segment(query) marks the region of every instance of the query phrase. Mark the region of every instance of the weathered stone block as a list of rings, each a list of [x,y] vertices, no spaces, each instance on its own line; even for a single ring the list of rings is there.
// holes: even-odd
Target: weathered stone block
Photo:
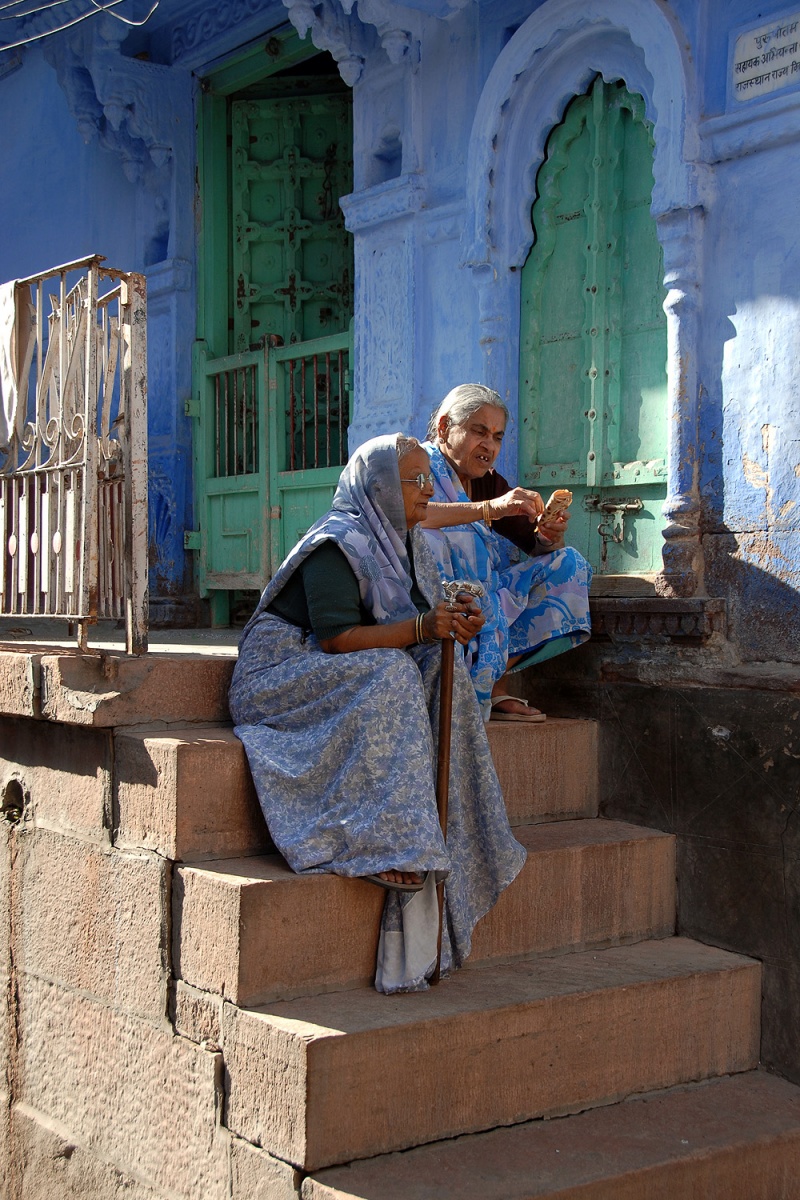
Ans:
[[[277,856],[222,861],[205,867],[183,867],[176,870],[173,892],[173,968],[179,977],[201,989],[216,992],[237,1003],[253,1003],[263,996],[286,996],[358,984],[369,985],[374,974],[376,948],[385,894],[373,884],[331,875],[296,875]]]
[[[10,986],[12,970],[12,876],[11,872],[16,832],[2,821],[0,825],[0,981],[0,1076],[0,1093],[10,1094],[11,1046],[10,1042],[11,1024],[9,1018]]]
[[[800,1035],[795,1015],[800,997],[800,967],[796,950],[800,942],[800,892],[796,883],[800,858],[800,821],[797,817],[798,761],[800,754],[800,694],[795,690],[769,690],[760,672],[748,667],[736,687],[658,687],[604,683],[598,694],[602,730],[602,814],[668,830],[678,835],[679,931],[765,961],[763,1021],[764,1061],[784,1075],[800,1082]]]
[[[489,721],[488,735],[510,822],[514,825],[576,817],[591,817],[597,815],[597,725],[591,721],[550,718],[543,724],[532,724]]]
[[[13,1200],[138,1200],[161,1200],[165,1193],[157,1192],[110,1163],[103,1160],[86,1147],[77,1145],[67,1129],[24,1105],[16,1105],[13,1113],[14,1145],[18,1190]]]
[[[288,1164],[275,1158],[259,1148],[232,1136],[230,1145],[231,1161],[231,1200],[299,1200],[301,1173]]]
[[[231,1131],[308,1170],[483,1129],[577,1111],[639,1092],[752,1068],[758,1061],[760,964],[708,947],[674,938],[627,947],[464,970],[432,991],[389,998],[367,990],[304,998],[248,1012],[226,1004],[223,1019],[223,1048],[228,1077],[227,1123]]]
[[[38,687],[39,667],[41,655],[1,649],[0,654],[0,713],[28,717],[38,716]]]
[[[675,842],[672,836],[619,822],[589,819],[523,827],[514,831],[529,853],[523,872],[475,928],[470,961],[607,945],[672,935],[675,927]]]
[[[111,742],[107,732],[30,719],[0,718],[0,795],[9,779],[17,779],[25,793],[28,817],[85,838],[109,840],[111,820]]]
[[[113,654],[89,655],[44,655],[41,660],[42,715],[51,720],[98,727],[141,725],[156,722],[213,722],[230,720],[227,695],[235,660],[235,656],[148,655],[136,658]]]
[[[118,818],[117,845],[149,848],[177,861],[219,858],[266,851],[273,848],[255,791],[242,745],[229,728],[200,729],[184,728],[161,732],[117,732],[115,739],[115,784]]]
[[[16,917],[21,933],[17,954],[18,969],[91,994],[125,1010],[158,1021],[166,1016],[168,865],[154,856],[110,851],[41,829],[29,831],[22,839],[16,869],[21,871],[20,904]]]
[[[218,1049],[221,1042],[222,997],[193,987],[180,980],[174,982],[171,998],[171,1016],[177,1033],[209,1049]]]
[[[221,1099],[218,1083],[220,1055],[206,1051],[169,1031],[80,995],[28,976],[24,980],[21,994],[19,1099],[47,1118],[59,1122],[80,1145],[91,1147],[93,1155],[160,1192],[193,1200],[228,1200],[228,1142],[218,1123]]]

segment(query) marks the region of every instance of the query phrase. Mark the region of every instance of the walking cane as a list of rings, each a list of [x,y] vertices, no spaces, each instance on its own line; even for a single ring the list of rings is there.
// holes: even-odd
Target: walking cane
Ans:
[[[455,640],[454,635],[441,639],[440,701],[437,773],[436,784],[437,808],[443,836],[446,842],[448,814],[453,684]],[[440,974],[444,911],[444,880],[437,883],[438,927],[436,965],[429,982],[432,986],[439,983]],[[483,589],[472,581],[443,581],[444,597],[452,604],[460,594],[467,593],[473,596],[483,596]]]

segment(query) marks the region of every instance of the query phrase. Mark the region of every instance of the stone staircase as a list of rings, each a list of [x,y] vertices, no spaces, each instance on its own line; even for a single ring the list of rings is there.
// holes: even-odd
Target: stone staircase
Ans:
[[[173,663],[89,662],[65,658],[5,663],[0,695],[21,763],[39,762],[25,782],[34,818],[18,892],[30,899],[20,971],[21,1086],[15,1118],[29,1162],[72,1163],[96,1199],[117,1196],[122,1176],[147,1185],[146,1195],[253,1200],[643,1200],[796,1200],[800,1195],[800,1089],[759,1070],[760,963],[674,935],[676,870],[672,835],[598,817],[598,728],[590,721],[550,719],[545,725],[493,724],[489,733],[511,821],[529,853],[525,869],[476,930],[468,966],[427,993],[385,998],[371,988],[383,893],[365,882],[292,874],[269,843],[240,744],[224,721],[229,662],[205,662],[188,671]],[[37,900],[53,892],[77,918],[59,926],[38,920]],[[30,1190],[19,1195],[83,1196],[62,1182],[59,1191]],[[99,1054],[97,1030],[102,1022],[113,1049]],[[85,762],[90,751],[106,764],[93,775]],[[45,1079],[48,1046],[60,1068]],[[172,1106],[181,1119],[179,1138],[168,1116]],[[45,730],[48,749],[36,748],[36,730]],[[100,1182],[101,1162],[117,1173]],[[87,928],[96,957],[86,958]]]
[[[529,855],[521,876],[477,928],[469,966],[426,994],[386,998],[370,988],[383,896],[374,886],[330,876],[296,877],[275,854],[264,853],[263,835],[241,752],[231,733],[170,730],[169,735],[126,735],[130,751],[159,760],[179,819],[173,899],[174,1021],[181,1035],[220,1046],[225,1064],[225,1123],[231,1132],[297,1168],[303,1200],[481,1196],[509,1200],[537,1197],[800,1197],[800,1090],[758,1071],[760,966],[751,960],[675,936],[675,855],[671,835],[597,817],[597,732],[594,723],[554,719],[543,726],[492,725],[490,735],[512,824]],[[226,858],[209,858],[219,846],[219,814],[195,789],[201,772],[205,788],[227,799]],[[120,836],[131,816],[120,788]]]

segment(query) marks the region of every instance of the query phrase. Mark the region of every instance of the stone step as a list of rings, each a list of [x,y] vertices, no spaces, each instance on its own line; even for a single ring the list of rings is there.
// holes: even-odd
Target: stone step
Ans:
[[[257,799],[243,747],[229,726],[178,727],[167,730],[123,730],[115,733],[115,806],[117,814],[116,844],[124,848],[142,848],[155,851],[174,861],[200,861],[211,858],[234,857],[275,851]]]
[[[326,1170],[304,1180],[301,1200],[694,1200],[791,1200],[800,1190],[800,1089],[777,1077],[754,1071],[694,1086],[658,1093],[557,1120],[536,1122],[463,1137]]]
[[[548,718],[546,722],[538,724],[489,721],[488,735],[510,822],[513,826],[532,823],[597,816],[598,807],[598,725],[595,721],[564,718]]]
[[[115,735],[117,842],[126,848],[149,848],[177,861],[197,861],[262,853],[272,848],[258,803],[242,745],[228,726],[190,726],[159,729],[117,731]],[[513,825],[597,815],[597,725],[589,720],[552,719],[541,725],[490,722],[489,735],[510,820]]]
[[[0,713],[39,718],[67,724],[104,728],[160,723],[229,721],[227,695],[236,658],[235,651],[228,655],[178,654],[149,654],[138,657],[115,653],[49,653],[42,650],[0,651]]]
[[[221,995],[242,1006],[269,1000],[371,984],[374,975],[375,957],[384,893],[374,885],[329,874],[297,875],[277,856],[229,860],[177,869],[174,886],[173,955],[177,977],[196,988]],[[674,837],[641,827],[599,818],[520,827],[515,831],[528,851],[528,859],[520,875],[475,929],[471,961],[574,949],[669,936],[674,930],[675,898]]]
[[[388,998],[368,989],[298,999],[252,1010],[223,1005],[221,1040],[227,1074],[226,1126],[233,1132],[307,1171],[496,1127],[576,1112],[644,1092],[755,1068],[759,1049],[760,963],[679,937],[593,952],[466,969],[427,992]]]

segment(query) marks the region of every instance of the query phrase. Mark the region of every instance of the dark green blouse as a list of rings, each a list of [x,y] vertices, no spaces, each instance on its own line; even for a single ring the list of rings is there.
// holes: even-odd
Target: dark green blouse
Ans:
[[[357,579],[344,554],[335,542],[328,540],[316,547],[295,571],[266,610],[305,630],[312,631],[319,640],[332,638],[356,626],[376,624],[374,618],[362,604]],[[416,584],[410,540],[406,544],[411,564],[412,578],[411,599],[418,611],[427,612],[429,607]]]

